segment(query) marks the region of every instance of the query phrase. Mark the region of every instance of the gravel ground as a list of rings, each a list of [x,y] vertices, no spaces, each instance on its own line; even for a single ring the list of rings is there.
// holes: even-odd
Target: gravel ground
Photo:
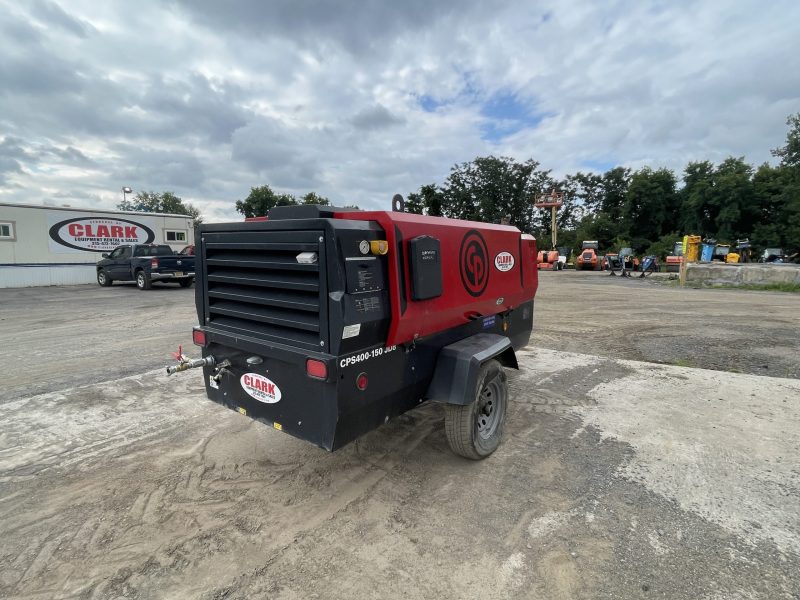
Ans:
[[[612,277],[605,273],[563,271],[559,272],[540,272],[540,292],[537,296],[533,344],[539,347],[594,354],[603,356],[771,376],[800,378],[800,293],[748,291],[731,289],[693,289],[653,283],[647,279]]]
[[[543,273],[532,346],[520,354],[521,371],[508,373],[513,399],[503,445],[489,459],[476,463],[453,456],[446,444],[441,406],[426,405],[391,422],[332,455],[206,401],[200,379],[193,373],[167,379],[160,368],[178,343],[188,344],[194,318],[191,291],[165,288],[144,294],[129,286],[0,290],[0,341],[6,366],[0,424],[0,597],[15,598],[682,598],[689,599],[800,598],[800,385],[796,361],[800,299],[795,295],[723,290],[677,290],[595,274]],[[742,370],[731,373],[689,367]],[[630,359],[681,363],[676,366]],[[784,377],[754,376],[767,371]]]

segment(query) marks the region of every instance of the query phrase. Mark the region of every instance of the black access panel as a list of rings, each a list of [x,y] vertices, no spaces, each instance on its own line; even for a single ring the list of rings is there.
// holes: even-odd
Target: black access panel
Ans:
[[[424,300],[439,297],[442,293],[442,269],[441,264],[440,241],[430,236],[418,236],[408,242],[409,261],[411,284],[411,296],[414,301]]]

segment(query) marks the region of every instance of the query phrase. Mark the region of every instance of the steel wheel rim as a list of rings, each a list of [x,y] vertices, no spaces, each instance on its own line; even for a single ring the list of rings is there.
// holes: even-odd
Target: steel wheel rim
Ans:
[[[477,399],[478,404],[476,418],[477,433],[482,439],[487,440],[491,438],[496,432],[502,421],[505,408],[505,388],[500,380],[499,374],[490,381],[485,383]]]

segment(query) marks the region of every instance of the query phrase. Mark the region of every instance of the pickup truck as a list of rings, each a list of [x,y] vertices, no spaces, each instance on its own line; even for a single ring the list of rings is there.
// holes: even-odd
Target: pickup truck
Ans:
[[[135,281],[140,290],[150,289],[153,282],[175,282],[185,288],[191,286],[194,280],[195,256],[178,255],[167,245],[143,244],[127,244],[115,248],[110,254],[104,253],[101,260],[97,263],[97,280],[99,285],[106,287],[111,285],[115,281]]]

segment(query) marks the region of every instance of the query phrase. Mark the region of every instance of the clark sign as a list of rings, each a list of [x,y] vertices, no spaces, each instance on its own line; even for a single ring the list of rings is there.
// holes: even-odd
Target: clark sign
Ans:
[[[132,243],[152,243],[156,236],[152,228],[143,223],[126,219],[103,217],[83,217],[61,220],[50,225],[49,232],[51,250],[64,252],[66,248],[79,251],[104,252],[109,252],[121,244]]]

